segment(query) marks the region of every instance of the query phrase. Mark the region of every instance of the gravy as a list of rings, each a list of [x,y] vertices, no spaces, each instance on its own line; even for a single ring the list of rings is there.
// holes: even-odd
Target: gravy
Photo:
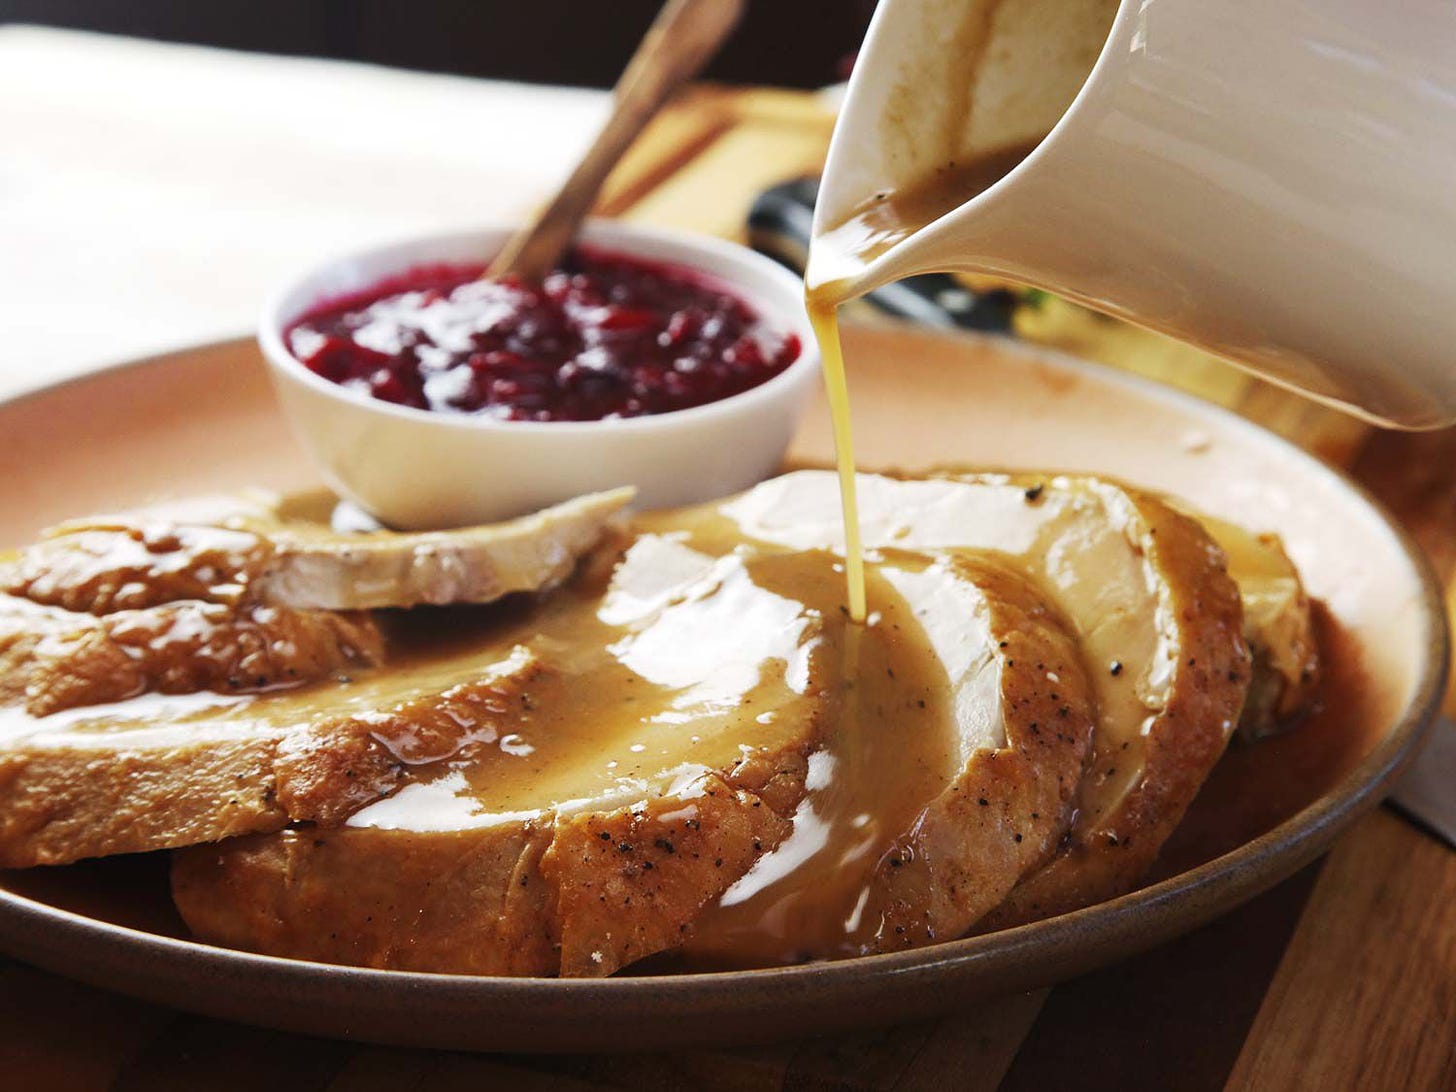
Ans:
[[[909,186],[879,192],[856,208],[851,214],[814,237],[806,279],[811,297],[823,303],[843,303],[849,300],[842,283],[858,275],[874,260],[921,229],[942,218],[1004,178],[1036,148],[1037,140],[991,151],[966,162],[949,161],[926,178]]]
[[[904,574],[924,574],[932,560],[921,552],[885,550],[868,575],[868,613],[864,625],[849,625],[842,606],[843,566],[837,551],[786,547],[754,538],[719,505],[643,518],[629,547],[614,541],[589,558],[569,584],[547,595],[492,605],[378,613],[389,645],[386,663],[291,688],[248,694],[150,695],[38,717],[15,705],[0,710],[0,742],[32,750],[84,747],[104,736],[107,748],[151,747],[284,734],[328,722],[360,725],[406,772],[398,792],[364,805],[345,821],[349,827],[424,832],[462,831],[619,807],[686,789],[709,772],[727,776],[756,755],[811,754],[806,791],[787,842],[764,855],[707,916],[696,953],[709,961],[740,964],[792,962],[800,953],[849,954],[870,948],[880,921],[868,894],[882,857],[953,778],[962,749],[945,661],[918,616],[928,605],[900,594]],[[451,702],[451,692],[498,682],[481,701]]]
[[[855,295],[849,288],[857,274],[886,251],[1000,180],[1030,153],[1035,143],[999,150],[964,164],[951,161],[918,184],[877,194],[842,221],[813,238],[806,273],[806,306],[819,344],[831,417],[846,533],[846,599],[851,620],[863,623],[866,609],[863,550],[860,538],[854,477],[855,469],[847,378],[838,331],[837,309]]]
[[[409,772],[404,789],[353,814],[349,825],[437,831],[488,826],[522,815],[615,807],[667,791],[708,771],[730,770],[750,752],[821,748],[827,735],[839,736],[836,711],[857,657],[845,652],[839,559],[828,551],[740,550],[746,538],[734,522],[709,511],[686,528],[638,537],[613,575],[620,548],[602,549],[568,585],[545,596],[477,608],[424,608],[379,614],[389,649],[384,667],[364,666],[298,686],[245,694],[153,694],[36,717],[17,704],[0,707],[0,743],[29,750],[83,746],[142,747],[278,735],[312,725],[346,722],[361,726]],[[901,678],[935,675],[935,651],[916,632],[913,616],[880,581],[875,608],[900,626],[869,627],[854,640],[869,663],[893,663]],[[942,747],[950,724],[942,707],[929,703],[912,740]],[[444,701],[454,687],[501,678],[500,697],[469,705]],[[449,731],[411,729],[411,704],[450,709]],[[0,606],[17,611],[20,623],[46,609],[8,596]],[[509,682],[526,662],[539,667],[519,688]],[[887,735],[882,746],[908,745],[899,726]],[[889,699],[884,684],[873,689],[879,704]],[[926,794],[910,790],[910,807]]]
[[[926,5],[924,26],[915,26],[907,12],[907,24],[925,45],[899,61],[905,67],[881,105],[872,140],[880,147],[880,162],[897,164],[896,176],[909,181],[873,194],[840,220],[819,230],[811,241],[805,279],[807,304],[820,344],[833,421],[846,524],[853,525],[855,504],[847,392],[835,323],[837,308],[859,293],[850,288],[870,262],[1004,178],[1044,139],[1071,105],[1095,63],[1120,6],[1117,0],[968,0],[956,5]],[[853,619],[862,621],[863,593],[858,543],[852,533],[847,544],[847,598]]]
[[[923,570],[924,555],[906,555],[873,567],[867,575],[869,614],[864,624],[839,626],[836,652],[841,682],[830,708],[831,728],[822,748],[809,757],[808,791],[794,815],[789,838],[763,857],[699,918],[683,954],[700,965],[747,967],[791,963],[810,958],[856,955],[875,950],[883,922],[873,878],[884,857],[955,774],[958,734],[946,667],[927,642],[914,607],[896,589],[887,570]],[[832,571],[824,568],[823,594],[836,595]]]

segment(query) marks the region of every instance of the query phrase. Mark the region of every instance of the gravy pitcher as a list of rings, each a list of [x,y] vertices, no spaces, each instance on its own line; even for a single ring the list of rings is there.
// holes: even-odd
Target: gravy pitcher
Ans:
[[[820,192],[808,280],[819,293],[844,300],[906,275],[936,270],[975,272],[1034,286],[1196,345],[1255,373],[1381,423],[1417,428],[1456,422],[1456,2],[1408,0],[1392,5],[1339,0],[882,0],[868,33],[834,135]]]

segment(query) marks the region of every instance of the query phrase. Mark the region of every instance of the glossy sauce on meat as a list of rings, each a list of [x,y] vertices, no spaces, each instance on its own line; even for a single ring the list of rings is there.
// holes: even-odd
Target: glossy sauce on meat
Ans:
[[[710,771],[732,771],[779,752],[811,755],[807,794],[795,811],[793,836],[737,887],[705,944],[727,944],[740,964],[792,961],[802,950],[849,955],[871,943],[876,922],[864,896],[882,856],[951,777],[958,749],[945,669],[907,601],[876,567],[870,579],[872,615],[865,626],[850,625],[841,608],[842,560],[826,550],[750,550],[734,521],[710,515],[684,530],[642,534],[626,549],[605,547],[565,587],[540,598],[522,597],[486,608],[443,608],[377,613],[388,649],[383,667],[359,666],[321,681],[255,695],[151,694],[37,717],[16,706],[0,709],[0,739],[69,747],[79,736],[116,734],[127,739],[221,739],[323,721],[363,723],[406,771],[400,790],[355,812],[346,825],[412,831],[467,830],[530,817],[609,809],[679,790]],[[451,700],[465,682],[493,675],[503,681],[481,701]],[[925,558],[909,553],[889,564],[909,572],[925,567]]]
[[[927,643],[915,610],[884,575],[888,566],[922,569],[925,559],[918,555],[872,566],[867,576],[867,622],[841,626],[837,650],[842,681],[824,747],[809,758],[808,792],[794,814],[794,829],[786,841],[764,856],[699,919],[684,954],[690,959],[719,966],[760,966],[798,962],[810,957],[859,955],[876,949],[882,935],[882,915],[872,880],[884,857],[954,774],[958,735],[945,666]],[[825,568],[826,594],[838,593],[839,574]]]

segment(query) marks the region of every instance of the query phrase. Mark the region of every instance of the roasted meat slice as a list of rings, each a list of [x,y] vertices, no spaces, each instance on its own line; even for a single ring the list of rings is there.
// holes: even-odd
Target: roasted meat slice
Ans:
[[[331,531],[324,500],[215,499],[68,524],[29,549],[0,558],[0,786],[0,866],[62,863],[83,857],[176,846],[342,815],[392,790],[409,759],[392,751],[397,736],[471,739],[465,723],[485,716],[501,685],[540,672],[537,658],[499,655],[505,674],[464,652],[441,677],[386,663],[397,651],[369,612],[332,608],[482,600],[553,586],[606,536],[613,516],[632,496],[623,490],[585,497],[507,524],[431,534],[355,533]]]
[[[1068,831],[1090,748],[1094,716],[1091,686],[1070,629],[1040,590],[994,554],[970,550],[932,556],[889,550],[870,568],[871,626],[884,626],[884,584],[907,603],[946,678],[951,747],[933,780],[915,776],[925,756],[904,745],[905,737],[924,728],[906,713],[924,700],[924,680],[899,671],[883,684],[871,663],[861,658],[855,684],[862,694],[856,714],[843,719],[810,764],[825,763],[839,772],[819,790],[810,792],[795,817],[795,834],[699,918],[685,948],[700,963],[724,966],[760,965],[896,950],[959,936],[1006,897],[1018,880],[1050,859]]]
[[[1222,552],[1197,523],[1154,497],[1106,480],[1087,477],[946,473],[920,480],[860,475],[861,527],[867,549],[1000,550],[1039,583],[1074,629],[1092,682],[1098,713],[1091,763],[1079,790],[1079,815],[1066,845],[1056,859],[1022,883],[985,921],[989,927],[1053,914],[1117,895],[1139,882],[1222,752],[1241,712],[1251,673],[1240,599]],[[837,485],[830,472],[802,471],[767,482],[722,508],[748,538],[787,547],[843,549]]]
[[[1319,683],[1320,660],[1311,605],[1296,569],[1277,536],[1254,533],[1224,521],[1199,516],[1199,520],[1228,557],[1230,574],[1239,586],[1244,612],[1246,639],[1252,655],[1252,678],[1238,729],[1242,738],[1255,741],[1294,723],[1314,706]]]
[[[492,664],[466,654],[437,666],[439,673],[382,672],[253,697],[215,694],[151,695],[112,705],[77,708],[35,718],[13,709],[0,712],[0,867],[64,864],[84,858],[175,847],[282,828],[292,821],[331,821],[396,790],[412,757],[421,751],[446,755],[494,735],[510,708],[545,669],[536,658],[521,649]]]
[[[631,501],[633,490],[621,489],[580,497],[510,522],[438,532],[338,531],[330,524],[335,498],[326,492],[286,498],[266,493],[200,499],[65,523],[0,567],[0,591],[41,603],[96,614],[188,599],[230,603],[245,598],[258,603],[306,609],[348,610],[489,602],[516,592],[536,592],[558,584],[570,574],[577,560],[600,541],[610,520]]]
[[[4,691],[22,699],[27,714],[39,718],[70,709],[120,702],[143,694],[244,693],[302,684],[351,670],[377,665],[383,659],[383,639],[368,613],[304,610],[249,604],[230,607],[218,603],[183,601],[95,616],[55,610],[38,613],[22,600],[0,594],[0,631],[11,635],[3,664]]]
[[[836,638],[824,625],[822,608],[836,598],[836,578],[828,557],[713,557],[651,535],[633,545],[605,591],[588,573],[500,635],[522,640],[551,667],[528,691],[492,743],[411,767],[395,795],[355,812],[341,829],[316,827],[201,847],[176,855],[175,900],[190,924],[202,937],[256,950],[378,966],[499,973],[603,974],[678,941],[694,915],[791,829],[790,816],[804,792],[808,755],[816,751],[840,688]],[[524,900],[537,909],[502,926],[498,910]],[[799,588],[798,598],[778,593],[782,583]],[[438,935],[420,935],[426,921]]]
[[[750,963],[895,949],[962,932],[1054,852],[1066,830],[1092,735],[1091,692],[1072,639],[1058,615],[1029,581],[991,556],[896,554],[873,568],[872,622],[861,632],[839,613],[840,577],[832,558],[821,551],[741,553],[739,536],[697,536],[693,549],[669,537],[645,535],[631,549],[590,624],[618,626],[605,660],[577,662],[565,686],[537,688],[514,733],[539,766],[520,784],[520,758],[491,750],[416,773],[396,796],[354,814],[343,830],[303,829],[178,853],[173,892],[187,922],[203,938],[270,953],[387,967],[480,973],[598,975],[685,943],[698,959]],[[636,752],[654,756],[625,782],[600,773]],[[543,618],[541,648],[565,641],[570,628]]]

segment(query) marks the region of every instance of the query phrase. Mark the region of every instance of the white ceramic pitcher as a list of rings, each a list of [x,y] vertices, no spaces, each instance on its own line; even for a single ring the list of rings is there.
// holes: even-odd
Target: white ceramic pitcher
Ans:
[[[988,273],[1047,290],[1200,346],[1262,375],[1386,423],[1425,428],[1456,420],[1456,0],[881,0],[849,87],[821,186],[815,232],[838,223],[875,195],[919,180],[947,162],[1043,137],[1003,179],[856,272],[851,295],[913,273],[942,270]]]

